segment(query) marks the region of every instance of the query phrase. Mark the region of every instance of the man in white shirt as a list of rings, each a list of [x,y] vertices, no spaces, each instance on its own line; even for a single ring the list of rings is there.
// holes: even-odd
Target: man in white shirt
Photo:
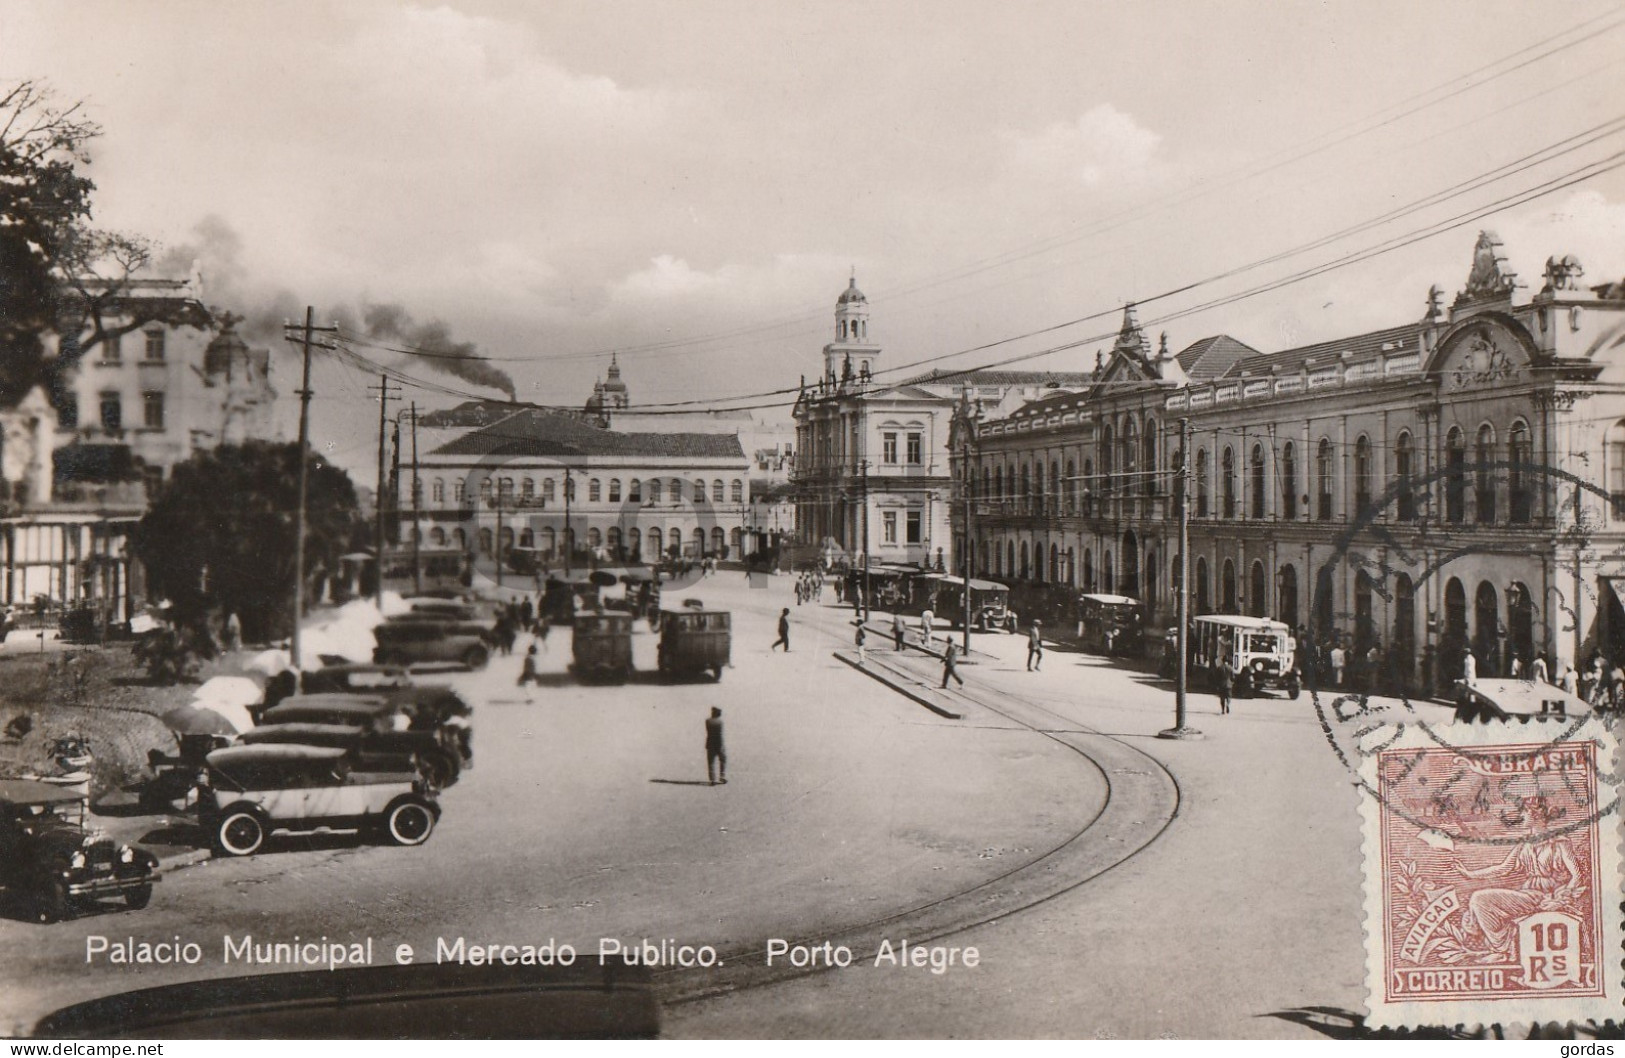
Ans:
[[[1341,687],[1344,683],[1344,674],[1347,658],[1346,653],[1340,641],[1330,651],[1329,659],[1333,674],[1333,686]]]

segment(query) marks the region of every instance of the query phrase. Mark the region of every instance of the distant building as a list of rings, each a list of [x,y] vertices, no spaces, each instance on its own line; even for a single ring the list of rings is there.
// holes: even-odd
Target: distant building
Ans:
[[[791,479],[795,485],[797,543],[816,546],[831,538],[855,559],[955,569],[958,561],[951,530],[950,423],[964,394],[996,415],[1047,393],[1070,392],[1088,383],[1093,373],[996,371],[932,372],[889,384],[875,381],[884,350],[870,336],[868,301],[853,278],[836,300],[834,341],[824,346],[822,376],[812,385],[803,384],[793,412],[797,430]]]
[[[479,429],[461,431],[419,458],[421,505],[417,526],[421,546],[471,552],[487,570],[499,557],[508,569],[520,558],[556,570],[568,559],[576,569],[591,563],[653,562],[662,557],[741,557],[757,546],[749,530],[751,464],[734,433],[618,432],[584,422],[578,415],[533,408],[519,411]],[[410,526],[410,468],[403,467],[403,519]]]

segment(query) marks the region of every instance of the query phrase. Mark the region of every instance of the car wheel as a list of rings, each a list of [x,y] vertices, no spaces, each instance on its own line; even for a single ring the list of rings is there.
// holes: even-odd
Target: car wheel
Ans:
[[[34,920],[41,924],[49,924],[61,921],[67,917],[70,910],[70,902],[67,883],[59,874],[54,873],[41,880],[34,894]]]
[[[127,907],[132,910],[141,910],[149,905],[153,892],[153,887],[150,882],[133,889],[125,890],[124,897]]]
[[[1300,697],[1301,691],[1301,685],[1299,681],[1295,680],[1288,683],[1287,690],[1289,699],[1296,700]]]
[[[483,669],[488,662],[489,658],[488,652],[484,647],[474,646],[467,649],[462,656],[462,662],[472,669]]]
[[[257,812],[248,808],[234,808],[223,812],[214,833],[216,849],[232,856],[245,856],[253,854],[263,845],[265,838],[265,827]]]
[[[421,798],[401,798],[391,805],[386,814],[386,835],[393,844],[404,846],[420,845],[427,841],[434,829],[436,818],[432,806]]]

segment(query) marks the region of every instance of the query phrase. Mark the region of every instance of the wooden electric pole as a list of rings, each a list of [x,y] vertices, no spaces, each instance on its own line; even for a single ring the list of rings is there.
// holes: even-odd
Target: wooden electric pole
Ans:
[[[375,601],[381,609],[382,603],[382,582],[385,566],[385,508],[387,401],[398,398],[400,387],[393,387],[386,376],[380,374],[380,382],[376,388],[379,398],[378,444],[377,455],[377,485],[375,497]]]
[[[305,582],[305,563],[304,556],[307,514],[309,418],[309,407],[312,394],[310,377],[312,347],[335,349],[333,344],[314,340],[314,333],[335,333],[338,326],[316,327],[313,321],[314,309],[308,305],[303,325],[285,324],[285,340],[299,342],[302,347],[302,383],[299,391],[300,411],[298,442],[299,469],[295,540],[295,571],[293,623],[290,645],[290,663],[296,671],[302,666],[300,629],[304,608]]]
[[[1179,543],[1176,650],[1175,667],[1175,698],[1176,714],[1174,727],[1157,733],[1159,738],[1187,740],[1203,738],[1201,732],[1187,725],[1189,598],[1189,537],[1190,425],[1188,417],[1180,420],[1181,438],[1179,452],[1180,463],[1177,484]]]

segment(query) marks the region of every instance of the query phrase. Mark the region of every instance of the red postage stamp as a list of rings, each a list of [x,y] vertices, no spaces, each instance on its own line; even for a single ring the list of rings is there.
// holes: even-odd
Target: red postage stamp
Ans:
[[[1371,755],[1361,777],[1365,786],[1368,979],[1372,1026],[1603,1020],[1621,1017],[1618,789],[1613,777],[1614,741],[1600,724],[1451,725],[1432,731],[1412,731]]]

